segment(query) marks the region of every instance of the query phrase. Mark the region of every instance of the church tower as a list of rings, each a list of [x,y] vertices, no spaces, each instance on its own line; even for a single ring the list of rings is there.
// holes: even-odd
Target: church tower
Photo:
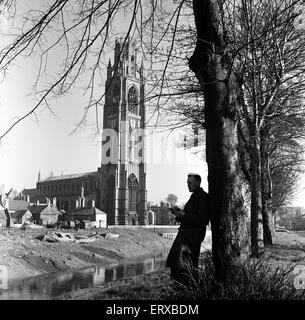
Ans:
[[[146,165],[144,157],[145,137],[144,133],[145,125],[145,118],[144,91],[145,87],[143,73],[143,63],[139,66],[137,62],[137,50],[135,44],[127,41],[123,47],[123,41],[116,40],[114,52],[114,60],[112,64],[110,59],[107,69],[107,78],[105,86],[105,101],[103,119],[102,163],[99,169],[100,173],[100,190],[99,207],[108,214],[108,223],[124,225],[127,224],[147,224],[147,203],[146,178]]]

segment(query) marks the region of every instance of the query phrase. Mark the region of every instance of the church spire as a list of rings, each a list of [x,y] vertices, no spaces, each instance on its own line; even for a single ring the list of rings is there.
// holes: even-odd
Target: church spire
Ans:
[[[41,180],[41,173],[39,169],[38,176],[38,182],[42,181]]]

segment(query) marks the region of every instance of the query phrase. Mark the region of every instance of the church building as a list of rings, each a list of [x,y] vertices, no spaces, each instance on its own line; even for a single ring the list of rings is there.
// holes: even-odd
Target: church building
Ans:
[[[105,95],[102,154],[102,163],[99,169],[100,175],[100,203],[101,210],[108,213],[108,224],[129,224],[133,225],[138,224],[147,224],[147,203],[145,150],[145,107],[144,103],[145,87],[143,73],[143,63],[139,66],[137,62],[137,50],[134,43],[128,42],[123,46],[121,41],[116,41],[115,46],[113,65],[109,60],[107,71],[107,79],[105,85]]]
[[[94,172],[56,176],[51,173],[49,177],[42,179],[39,172],[36,190],[26,188],[22,193],[23,198],[33,195],[40,201],[47,199],[56,199],[57,207],[68,212],[76,208],[80,197],[85,201],[84,206],[92,207],[92,203],[95,203],[96,207],[107,214],[107,221],[109,225],[142,225],[148,223],[147,212],[147,203],[145,150],[145,106],[144,102],[145,86],[143,72],[143,64],[139,65],[137,59],[137,50],[135,44],[127,41],[123,47],[123,41],[116,40],[115,44],[113,64],[110,59],[107,69],[107,79],[105,85],[105,102],[103,112],[102,162],[100,167]]]

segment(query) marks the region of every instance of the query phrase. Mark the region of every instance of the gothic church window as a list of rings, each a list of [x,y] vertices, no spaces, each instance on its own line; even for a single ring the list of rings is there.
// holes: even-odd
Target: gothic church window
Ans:
[[[135,71],[135,60],[134,55],[132,55],[131,60],[131,74],[134,75]]]
[[[138,181],[135,175],[133,174],[131,174],[128,178],[128,182],[129,200],[128,198],[129,202],[128,207],[129,211],[137,211],[138,198],[139,190],[139,186]]]
[[[134,85],[129,89],[128,94],[128,108],[129,112],[136,114],[138,114],[138,99],[137,90]]]

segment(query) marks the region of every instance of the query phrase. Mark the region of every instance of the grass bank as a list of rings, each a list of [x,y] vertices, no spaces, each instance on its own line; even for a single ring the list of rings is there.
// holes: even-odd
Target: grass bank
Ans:
[[[152,273],[109,283],[102,288],[83,289],[69,294],[62,295],[59,299],[63,299],[116,300],[142,299],[147,300],[184,300],[193,299],[197,300],[214,299],[304,299],[305,297],[305,290],[300,290],[295,287],[296,274],[294,274],[295,267],[300,265],[305,267],[305,233],[277,233],[274,240],[274,245],[267,247],[264,256],[259,259],[250,259],[244,263],[237,265],[231,274],[227,283],[219,283],[215,280],[213,267],[209,253],[204,253],[201,257],[201,266],[199,270],[199,282],[190,277],[191,285],[187,287],[179,285],[170,280],[169,275],[169,270],[165,268]]]

